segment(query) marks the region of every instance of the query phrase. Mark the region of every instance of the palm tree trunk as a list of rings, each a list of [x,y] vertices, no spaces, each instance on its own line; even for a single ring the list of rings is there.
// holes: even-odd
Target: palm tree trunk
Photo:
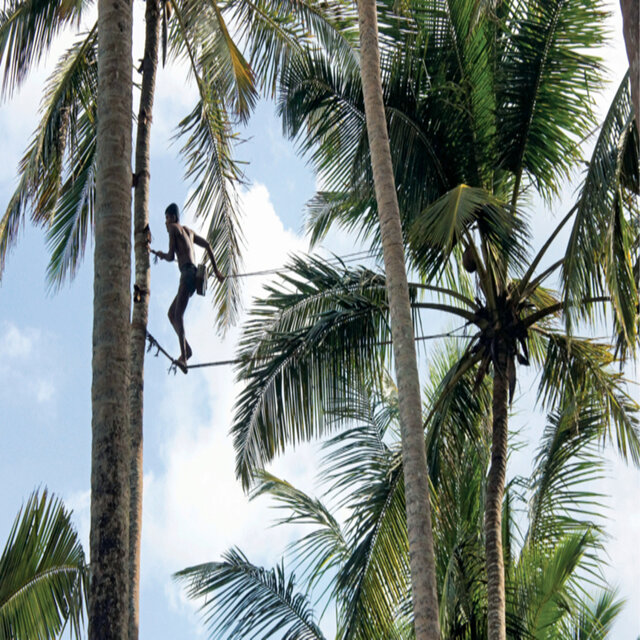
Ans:
[[[515,365],[505,352],[498,357],[498,365],[494,371],[493,384],[493,416],[491,462],[487,482],[485,513],[485,545],[488,597],[488,640],[506,640],[505,584],[502,539],[502,505],[506,473],[508,428],[509,378],[510,368]]]
[[[90,546],[91,576],[89,598],[89,640],[124,640],[127,636],[128,614],[129,461],[130,441],[129,434],[130,298],[131,206],[132,0],[98,0],[98,69],[97,148],[93,331],[91,519]]]
[[[358,6],[361,52],[361,71],[367,127],[383,248],[391,321],[402,431],[402,450],[405,480],[406,503],[415,632],[416,640],[438,640],[440,636],[436,580],[424,433],[422,421],[420,387],[404,255],[403,239],[385,115],[380,72],[377,19],[375,0],[358,0]]]
[[[149,225],[150,137],[159,45],[160,11],[159,0],[146,0],[145,20],[146,26],[144,55],[142,63],[142,79],[135,153],[134,230],[135,276],[135,291],[131,327],[130,431],[131,435],[129,554],[129,640],[137,640],[139,628],[139,589],[143,478],[143,416],[144,364],[150,290]]]
[[[636,0],[620,0],[623,20],[623,29],[626,49],[630,67],[632,100],[635,113],[636,121],[640,126],[640,42],[640,3]]]

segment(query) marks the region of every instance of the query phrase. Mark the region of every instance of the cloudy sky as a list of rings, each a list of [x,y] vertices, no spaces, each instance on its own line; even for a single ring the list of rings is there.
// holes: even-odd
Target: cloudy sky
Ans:
[[[191,564],[214,560],[233,544],[243,549],[254,562],[271,565],[279,558],[291,532],[266,526],[273,516],[265,500],[249,503],[234,478],[234,457],[228,432],[237,389],[230,367],[194,370],[187,375],[168,375],[166,359],[149,357],[146,362],[145,405],[145,480],[142,567],[141,640],[172,638],[202,635],[200,620],[170,578],[172,573]],[[0,288],[0,480],[0,547],[19,507],[33,489],[46,486],[60,496],[74,511],[74,520],[88,548],[89,513],[92,262],[89,254],[75,281],[55,295],[48,294],[45,287],[46,251],[41,230],[26,227],[10,257]],[[304,203],[314,194],[315,178],[282,135],[272,105],[262,103],[244,135],[249,141],[239,148],[250,182],[242,194],[246,240],[245,272],[279,267],[291,252],[304,251],[309,246],[302,233]],[[610,475],[600,488],[611,495],[608,550],[611,566],[608,575],[629,603],[617,627],[616,638],[635,639],[640,632],[640,585],[638,581],[640,525],[640,473],[625,467],[611,455]],[[188,191],[172,137],[174,126],[192,107],[194,92],[185,86],[185,71],[174,66],[159,71],[152,140],[151,223],[155,248],[166,249],[163,213],[168,202],[185,203]],[[0,133],[3,144],[3,161],[0,167],[0,206],[5,207],[14,188],[16,166],[34,128],[46,69],[42,69],[9,101],[0,106]],[[186,315],[187,334],[198,362],[233,359],[237,330],[222,341],[213,330],[213,315],[208,301],[194,296]],[[153,264],[150,331],[169,351],[177,353],[177,342],[165,313],[177,289],[178,274],[174,264]],[[316,449],[312,444],[276,462],[272,472],[312,491],[314,485]],[[625,64],[617,12],[612,22],[613,48],[607,54],[614,86]],[[326,247],[341,256],[354,251],[353,241],[333,234]],[[246,301],[259,293],[263,280],[246,279]],[[530,467],[530,451],[513,459],[513,467],[524,472]],[[519,419],[533,439],[538,429],[522,414]],[[137,31],[142,23],[143,2],[136,2]]]

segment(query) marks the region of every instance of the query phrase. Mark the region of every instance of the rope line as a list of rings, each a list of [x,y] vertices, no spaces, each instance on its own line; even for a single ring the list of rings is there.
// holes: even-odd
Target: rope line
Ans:
[[[214,361],[187,365],[187,370],[192,369],[234,365],[249,362],[254,362],[269,359],[267,358],[238,358],[238,359]],[[467,324],[447,332],[418,336],[414,337],[416,342],[445,338],[453,338],[462,339],[471,337],[466,333],[460,334],[459,332],[466,329]],[[176,361],[159,343],[147,330],[147,338],[149,343],[146,351],[149,352],[154,348],[156,349],[155,358],[161,353],[171,361],[168,372],[176,374],[178,367]],[[392,345],[392,340],[374,343],[374,346],[379,346]]]
[[[369,250],[362,250],[364,251],[357,252],[339,257],[339,256],[326,260],[330,264],[337,264],[348,263],[366,259],[378,257],[378,254]],[[234,274],[230,274],[224,277],[231,279],[234,278],[240,278],[267,275],[275,275],[292,271],[292,268],[282,267],[274,268],[251,272]]]

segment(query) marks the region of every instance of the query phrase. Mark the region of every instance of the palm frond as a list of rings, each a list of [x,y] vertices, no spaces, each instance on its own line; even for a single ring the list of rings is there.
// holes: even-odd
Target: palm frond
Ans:
[[[235,186],[241,179],[241,174],[231,156],[230,144],[233,137],[226,113],[212,96],[204,94],[190,114],[180,122],[177,136],[187,138],[181,151],[187,164],[186,176],[195,186],[186,206],[195,205],[196,215],[208,221],[207,238],[211,245],[219,270],[226,275],[233,275],[241,270],[241,251],[243,239],[239,223],[239,205]],[[239,312],[240,300],[240,287],[238,278],[226,278],[221,285],[217,286],[214,300],[219,324],[223,329],[234,323]]]
[[[504,47],[497,77],[497,113],[499,165],[516,176],[514,199],[519,196],[521,176],[526,175],[539,192],[547,197],[558,192],[558,178],[567,176],[570,169],[580,159],[577,143],[593,121],[593,93],[599,89],[601,61],[593,52],[603,41],[604,8],[598,0],[517,0],[509,4],[505,30],[509,35]]]
[[[615,315],[628,346],[633,346],[637,337],[638,310],[635,302],[638,297],[638,286],[633,273],[632,251],[634,228],[630,217],[635,217],[637,226],[637,213],[631,205],[633,197],[625,197],[626,186],[633,187],[633,175],[636,182],[635,193],[638,193],[637,180],[638,168],[638,134],[633,115],[630,94],[628,73],[620,85],[604,121],[591,158],[579,198],[576,217],[567,248],[563,271],[564,298],[571,299],[609,295]],[[569,322],[576,317],[589,317],[589,310],[579,306],[568,317]],[[630,209],[631,216],[626,215],[625,209]]]
[[[640,465],[640,432],[638,418],[639,405],[628,392],[626,381],[621,373],[611,369],[615,361],[608,345],[585,339],[570,338],[559,334],[548,334],[547,354],[542,372],[538,396],[544,407],[554,407],[570,406],[586,398],[588,405],[599,411],[599,421],[602,440],[614,439],[619,451],[624,458],[630,458],[635,465]]]
[[[47,271],[47,277],[51,287],[59,287],[64,281],[65,277],[73,278],[83,257],[88,235],[93,229],[95,198],[95,167],[96,137],[95,120],[84,115],[78,123],[78,139],[70,154],[69,163],[69,174],[61,187],[57,206],[47,230],[47,243],[51,256]]]
[[[288,514],[277,520],[275,524],[297,524],[314,525],[315,529],[290,545],[290,549],[295,553],[297,566],[304,568],[303,578],[308,576],[309,589],[324,575],[340,566],[348,552],[348,547],[339,523],[320,500],[309,496],[289,483],[263,471],[257,474],[256,479],[258,483],[251,493],[252,499],[267,494],[275,499],[277,508],[286,511]]]
[[[227,3],[235,24],[241,25],[239,36],[246,44],[249,58],[263,89],[273,96],[279,78],[293,58],[302,54],[304,50],[320,47],[334,55],[344,68],[358,71],[358,58],[355,48],[357,41],[356,16],[353,6],[345,2],[337,2],[329,4],[319,4],[305,0],[288,0],[284,2],[274,2],[270,0],[237,0]]]
[[[13,525],[0,559],[0,639],[5,640],[52,640],[58,637],[68,622],[74,637],[80,638],[86,603],[87,575],[84,554],[76,532],[71,523],[69,514],[59,500],[49,495],[46,490],[41,493],[34,492],[20,511]]]
[[[237,377],[247,384],[238,398],[232,431],[236,456],[236,472],[246,486],[250,484],[252,472],[261,468],[288,445],[320,436],[330,427],[326,420],[324,408],[367,374],[379,380],[389,354],[386,291],[383,277],[364,268],[350,270],[345,267],[337,268],[316,258],[294,258],[287,270],[292,274],[283,276],[283,285],[268,287],[268,297],[257,301],[240,342],[240,359],[244,361]]]
[[[581,594],[576,591],[575,581],[576,573],[585,555],[592,546],[593,533],[587,529],[560,537],[551,549],[540,550],[535,547],[525,549],[521,555],[519,564],[514,575],[518,599],[522,606],[522,610],[526,620],[527,632],[533,637],[539,637],[552,629],[558,629],[564,621],[574,613],[576,602],[580,602]]]
[[[24,80],[28,74],[47,52],[56,36],[69,25],[79,25],[84,9],[91,3],[87,0],[6,0],[0,14],[0,61],[4,68],[2,90],[4,97],[9,96]]]
[[[606,640],[611,637],[611,632],[615,622],[624,605],[624,601],[616,598],[616,590],[603,590],[599,596],[583,600],[579,610],[572,620],[565,625],[565,633],[561,638],[569,640],[587,638],[591,640]]]
[[[336,598],[342,603],[338,637],[344,639],[393,638],[393,622],[398,616],[407,598],[409,583],[409,564],[404,495],[404,478],[399,452],[379,451],[376,459],[366,461],[366,482],[359,481],[352,491],[348,502],[351,512],[347,525],[348,537],[352,544],[351,552],[338,574],[335,588]],[[342,434],[330,447],[336,454],[336,458],[348,463],[343,472],[342,485],[356,482],[355,461],[364,458],[360,448],[363,437],[363,427]],[[340,471],[334,466],[334,478]],[[372,439],[364,436],[365,445]]]
[[[604,467],[597,445],[603,430],[602,417],[598,403],[584,394],[549,416],[534,463],[534,470],[530,480],[529,528],[525,537],[525,544],[540,550],[553,548],[559,539],[566,535],[584,531],[587,526],[594,532],[601,531],[603,515],[601,508],[603,496],[594,491],[593,483],[603,477]]]
[[[287,577],[283,564],[270,570],[253,565],[239,550],[234,549],[224,553],[222,562],[207,563],[185,569],[175,574],[174,578],[186,585],[187,594],[191,599],[206,598],[201,610],[211,638],[218,640],[228,639],[267,640],[276,634],[284,640],[324,640],[324,636],[316,623],[307,598],[296,591],[295,575]]]
[[[496,198],[484,190],[462,184],[449,191],[435,202],[424,210],[411,229],[410,238],[413,259],[429,277],[436,277],[443,268],[451,255],[452,249],[477,227],[482,238],[487,244],[493,264],[486,267],[504,272],[505,265],[509,263],[522,267],[526,262],[526,256],[523,240],[525,236],[525,224],[512,214],[507,207]]]
[[[3,269],[7,254],[17,235],[20,225],[29,213],[34,223],[50,225],[62,193],[71,193],[75,180],[74,175],[81,175],[86,163],[79,161],[82,157],[77,148],[88,144],[88,139],[95,127],[95,94],[97,86],[97,66],[96,62],[97,30],[95,26],[92,30],[80,38],[62,57],[47,84],[41,109],[42,117],[31,142],[21,161],[19,168],[19,183],[0,222],[0,276]],[[65,277],[63,271],[51,279],[57,281]],[[77,246],[72,249],[75,254],[82,254],[82,247]],[[61,264],[61,268],[76,267],[72,264]],[[61,186],[66,179],[65,189]]]

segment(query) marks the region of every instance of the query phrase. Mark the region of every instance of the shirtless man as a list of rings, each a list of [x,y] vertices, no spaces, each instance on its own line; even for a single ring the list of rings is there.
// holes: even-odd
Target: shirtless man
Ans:
[[[210,259],[215,274],[219,282],[223,283],[224,277],[219,271],[209,242],[196,234],[190,229],[179,224],[179,207],[174,202],[167,207],[165,212],[166,226],[169,236],[169,247],[168,252],[151,250],[152,254],[171,263],[176,255],[181,274],[178,292],[169,309],[168,314],[169,319],[178,336],[180,346],[181,356],[175,363],[186,375],[187,371],[187,360],[192,356],[192,350],[185,336],[183,318],[189,299],[196,290],[196,272],[194,244],[205,248]]]

